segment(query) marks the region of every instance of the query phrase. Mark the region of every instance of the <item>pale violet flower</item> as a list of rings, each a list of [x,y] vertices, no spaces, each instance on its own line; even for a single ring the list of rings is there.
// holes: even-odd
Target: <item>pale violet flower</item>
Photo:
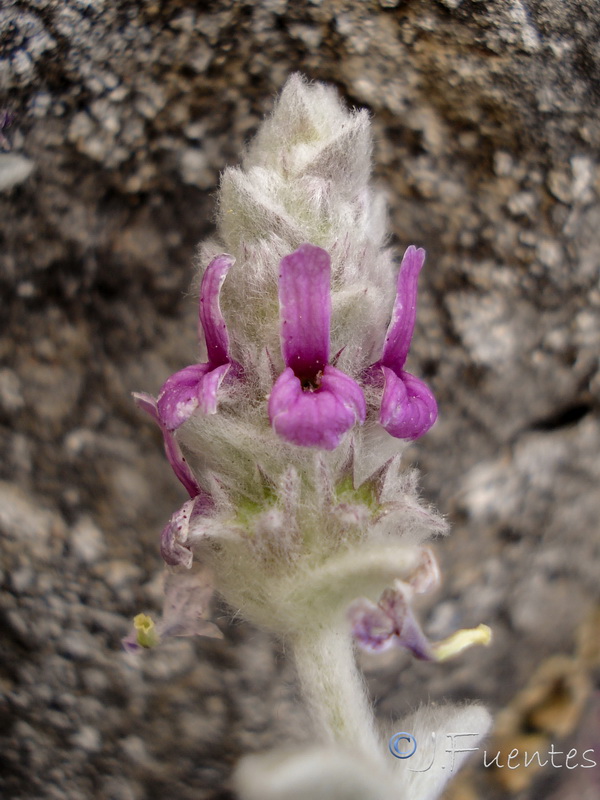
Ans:
[[[409,649],[416,658],[424,660],[433,660],[434,656],[431,644],[423,632],[414,615],[411,604],[414,593],[426,593],[438,588],[440,580],[439,569],[432,552],[429,548],[423,548],[421,564],[405,581],[396,580],[393,587],[385,590],[376,604],[365,598],[359,598],[351,604],[348,612],[353,634],[360,646],[373,652],[380,652],[396,645]]]
[[[165,574],[163,613],[156,624],[151,616],[142,613],[135,616],[133,629],[123,641],[124,649],[130,653],[137,653],[142,650],[157,646],[163,640],[173,637],[204,636],[212,638],[223,638],[222,634],[215,624],[207,620],[208,608],[212,593],[211,577],[201,570],[194,573],[169,573]]]
[[[487,645],[491,640],[491,631],[488,626],[482,624],[472,629],[461,629],[442,641],[432,643],[425,634],[415,616],[411,605],[412,589],[410,582],[395,580],[394,586],[385,590],[376,604],[365,598],[361,598],[353,602],[348,613],[353,635],[361,648],[376,653],[395,647],[406,648],[418,659],[429,661],[443,661],[455,656],[463,650],[476,644]]]

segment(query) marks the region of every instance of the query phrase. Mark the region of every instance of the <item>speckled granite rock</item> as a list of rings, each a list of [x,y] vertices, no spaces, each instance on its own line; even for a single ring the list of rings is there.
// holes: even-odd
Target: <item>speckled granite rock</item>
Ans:
[[[574,651],[575,628],[598,599],[600,498],[599,494],[600,206],[600,2],[596,0],[320,0],[200,3],[117,0],[5,0],[0,11],[0,107],[16,116],[0,133],[1,306],[0,435],[2,450],[0,509],[3,649],[0,657],[2,794],[6,798],[214,799],[230,797],[229,773],[239,754],[308,735],[303,711],[294,704],[293,671],[264,635],[219,616],[226,640],[178,643],[131,666],[118,648],[133,613],[159,603],[157,532],[182,496],[163,462],[160,441],[128,399],[131,389],[156,391],[165,377],[195,358],[195,307],[188,291],[195,243],[211,232],[212,196],[222,167],[232,164],[291,70],[335,83],[351,104],[368,106],[374,113],[376,173],[389,198],[391,227],[400,246],[413,242],[429,250],[412,358],[436,391],[441,421],[411,453],[423,469],[426,494],[454,521],[454,534],[440,546],[446,581],[428,621],[432,635],[485,621],[495,629],[495,645],[446,667],[408,664],[401,656],[364,663],[386,719],[420,698],[482,698],[493,708],[503,708],[549,655]],[[560,790],[558,771],[543,776],[545,794]]]

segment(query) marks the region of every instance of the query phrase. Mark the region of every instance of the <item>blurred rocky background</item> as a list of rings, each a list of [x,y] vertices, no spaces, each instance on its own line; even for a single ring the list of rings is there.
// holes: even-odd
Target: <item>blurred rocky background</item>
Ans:
[[[306,720],[295,700],[294,673],[277,644],[216,606],[224,640],[179,641],[130,664],[119,646],[134,613],[160,608],[159,530],[185,496],[166,465],[159,435],[131,403],[131,390],[156,391],[169,374],[196,359],[196,300],[189,291],[195,245],[213,230],[215,188],[224,165],[234,163],[290,71],[335,84],[349,104],[373,111],[376,180],[389,199],[393,243],[426,246],[418,326],[412,350],[413,368],[431,382],[440,403],[440,422],[408,455],[422,469],[424,494],[452,519],[454,533],[437,547],[444,569],[444,589],[420,610],[433,638],[485,621],[494,628],[494,643],[443,666],[415,664],[400,654],[362,659],[382,720],[397,719],[421,700],[483,700],[500,717],[490,749],[574,749],[600,754],[599,652],[600,480],[600,4],[599,0],[163,0],[4,0],[0,5],[0,324],[1,541],[0,794],[4,799],[231,800],[230,773],[239,755],[307,736]],[[588,799],[600,797],[599,768],[484,769],[480,752],[449,793],[452,798]]]

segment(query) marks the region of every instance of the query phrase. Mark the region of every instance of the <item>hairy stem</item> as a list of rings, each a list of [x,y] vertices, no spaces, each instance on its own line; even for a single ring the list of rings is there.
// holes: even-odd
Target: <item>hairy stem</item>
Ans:
[[[382,756],[383,749],[376,733],[374,717],[364,680],[356,665],[352,642],[349,632],[325,626],[308,629],[291,637],[297,670],[303,692],[318,730],[327,742],[334,742],[358,749],[379,760]]]

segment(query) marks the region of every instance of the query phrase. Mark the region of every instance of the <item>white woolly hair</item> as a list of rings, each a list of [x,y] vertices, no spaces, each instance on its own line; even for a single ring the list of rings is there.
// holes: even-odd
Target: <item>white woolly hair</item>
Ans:
[[[193,425],[206,426],[201,435],[206,444],[196,471],[217,503],[218,513],[208,521],[201,517],[191,527],[188,540],[200,561],[212,567],[221,595],[246,618],[285,635],[302,628],[309,613],[336,626],[343,622],[346,606],[359,595],[375,599],[396,579],[408,579],[420,561],[422,544],[432,536],[447,532],[445,520],[419,501],[416,471],[401,472],[399,456],[389,462],[368,483],[356,488],[352,480],[353,436],[331,453],[323,453],[282,443],[268,426],[261,435],[235,418],[212,417],[195,417]]]
[[[357,757],[355,752],[338,747],[326,747],[312,748],[306,747],[293,750],[281,750],[267,754],[248,756],[241,761],[234,776],[234,786],[241,800],[321,800],[389,800],[389,786],[382,779],[378,763],[370,763],[367,757]]]
[[[394,298],[394,267],[391,254],[385,247],[386,214],[384,198],[374,195],[369,186],[372,145],[368,113],[364,110],[346,110],[334,89],[319,83],[311,84],[296,73],[287,80],[270,117],[265,120],[244,156],[242,168],[229,168],[223,173],[218,198],[218,240],[209,241],[200,249],[199,266],[202,271],[216,253],[225,251],[237,258],[222,289],[222,307],[231,332],[233,356],[254,369],[260,369],[260,353],[266,348],[279,371],[282,366],[279,337],[278,272],[280,260],[306,242],[325,248],[332,258],[332,355],[342,350],[338,366],[353,377],[379,357]],[[267,392],[272,382],[271,375],[261,372],[261,388]]]
[[[336,746],[298,747],[294,750],[280,750],[264,755],[247,756],[240,763],[234,776],[235,788],[242,800],[323,800],[436,800],[441,794],[445,785],[458,771],[469,754],[456,752],[451,763],[451,756],[445,752],[446,736],[450,734],[456,735],[456,750],[476,747],[489,730],[491,723],[490,715],[482,706],[430,706],[421,708],[411,717],[389,728],[388,736],[401,731],[410,732],[422,747],[434,737],[438,740],[438,751],[430,769],[410,769],[411,760],[396,760],[391,757],[385,763],[364,751]]]

